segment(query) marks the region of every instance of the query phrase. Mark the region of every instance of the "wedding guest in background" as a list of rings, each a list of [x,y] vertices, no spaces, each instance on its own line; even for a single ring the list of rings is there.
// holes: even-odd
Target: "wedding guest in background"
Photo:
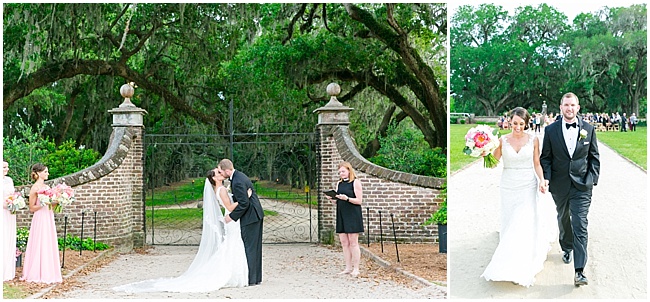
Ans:
[[[636,131],[636,126],[638,121],[636,116],[635,113],[632,113],[630,117],[630,130],[632,131]]]
[[[622,117],[621,115],[621,120],[620,125],[621,123],[621,127],[620,131],[623,132],[627,132],[627,118],[626,113],[623,113]]]
[[[362,184],[356,177],[354,170],[349,162],[343,162],[339,164],[338,172],[340,179],[335,186],[335,190],[338,194],[333,198],[326,195],[327,198],[336,204],[336,234],[337,232],[343,249],[345,264],[345,269],[338,274],[349,274],[354,277],[359,276],[360,249],[358,239],[360,233],[364,232],[363,223],[362,211],[361,207],[363,194]]]
[[[16,258],[16,217],[7,207],[6,202],[3,202],[3,269],[3,281],[11,280],[15,278]],[[8,197],[12,195],[15,191],[13,180],[7,176],[9,170],[9,166],[7,162],[3,160],[3,201],[6,201]]]
[[[29,209],[33,214],[25,255],[22,280],[29,282],[46,283],[58,283],[62,282],[61,267],[59,256],[56,228],[53,210],[47,205],[41,205],[38,199],[38,192],[44,189],[50,188],[43,182],[48,179],[49,173],[48,168],[40,162],[32,166],[31,173],[31,177],[35,182],[30,191],[29,196]],[[51,206],[52,208],[57,204],[53,202]]]

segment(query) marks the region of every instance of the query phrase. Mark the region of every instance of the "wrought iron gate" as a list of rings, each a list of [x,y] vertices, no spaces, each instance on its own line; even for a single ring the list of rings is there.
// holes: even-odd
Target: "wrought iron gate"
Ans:
[[[199,245],[202,226],[202,194],[207,171],[215,168],[221,159],[230,157],[236,169],[248,175],[251,179],[265,211],[263,235],[263,243],[317,242],[317,194],[318,188],[317,175],[319,168],[317,135],[313,133],[268,133],[258,134],[209,135],[205,134],[144,134],[145,160],[145,217],[146,243],[157,245]]]

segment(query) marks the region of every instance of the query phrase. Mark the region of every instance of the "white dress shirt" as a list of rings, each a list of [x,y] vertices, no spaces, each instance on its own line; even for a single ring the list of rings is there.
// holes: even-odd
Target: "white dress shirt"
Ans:
[[[568,130],[566,126],[567,123],[565,119],[562,119],[562,131],[566,146],[569,153],[570,157],[572,157],[575,150],[579,133],[578,119],[577,118],[575,119],[576,127],[570,127]]]

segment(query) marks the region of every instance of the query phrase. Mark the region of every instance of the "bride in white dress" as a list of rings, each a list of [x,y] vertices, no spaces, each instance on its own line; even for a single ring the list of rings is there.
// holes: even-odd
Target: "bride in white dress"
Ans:
[[[214,170],[210,170],[205,182],[203,200],[203,226],[201,240],[197,254],[185,273],[176,278],[158,278],[124,285],[113,288],[112,290],[130,292],[208,292],[227,287],[243,287],[248,285],[248,267],[239,222],[225,223],[224,216],[219,206],[225,207],[225,213],[229,213],[238,205],[231,200],[223,183],[224,178]]]
[[[525,132],[530,116],[524,108],[518,107],[511,111],[512,133],[501,137],[501,144],[494,152],[494,156],[498,159],[503,158],[503,169],[500,186],[501,206],[501,225],[499,235],[499,243],[490,262],[481,276],[490,281],[509,281],[527,287],[532,286],[535,281],[535,275],[541,271],[557,232],[554,223],[553,203],[549,200],[540,200],[539,188],[544,194],[547,188],[539,186],[538,179],[543,179],[543,174],[539,159],[541,149],[539,140],[536,136]]]

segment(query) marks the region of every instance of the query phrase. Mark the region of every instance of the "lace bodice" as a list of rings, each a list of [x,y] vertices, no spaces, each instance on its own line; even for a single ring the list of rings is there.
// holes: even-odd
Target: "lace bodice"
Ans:
[[[509,136],[503,136],[502,140],[503,144],[502,149],[502,154],[504,169],[533,169],[533,160],[534,143],[534,135],[528,135],[529,138],[526,144],[517,152],[515,150],[509,143],[508,140]]]

